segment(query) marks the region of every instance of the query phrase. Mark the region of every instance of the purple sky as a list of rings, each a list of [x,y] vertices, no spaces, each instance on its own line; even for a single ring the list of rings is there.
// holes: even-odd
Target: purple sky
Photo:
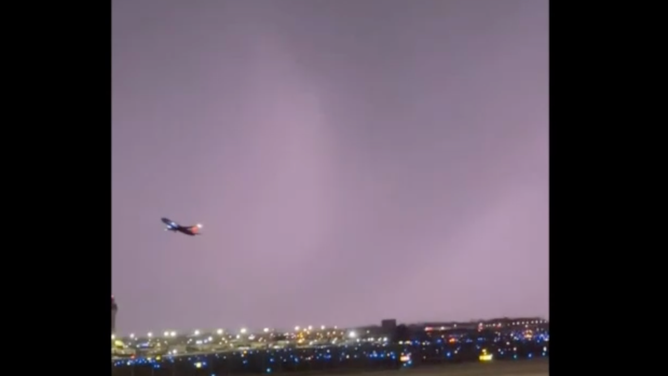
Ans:
[[[548,315],[548,0],[236,0],[114,0],[113,5],[113,131],[112,208],[113,291],[120,305],[118,324],[120,332],[305,325],[350,325],[376,323],[385,318],[413,321],[434,319],[463,320],[501,316]],[[204,223],[204,236],[193,237],[163,232],[162,215],[185,224]]]

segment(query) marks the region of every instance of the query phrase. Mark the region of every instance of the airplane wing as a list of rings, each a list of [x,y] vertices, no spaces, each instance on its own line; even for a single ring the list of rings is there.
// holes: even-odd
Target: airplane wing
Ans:
[[[161,219],[163,223],[171,227],[178,227],[179,225],[175,222],[167,218],[162,217],[164,218]]]

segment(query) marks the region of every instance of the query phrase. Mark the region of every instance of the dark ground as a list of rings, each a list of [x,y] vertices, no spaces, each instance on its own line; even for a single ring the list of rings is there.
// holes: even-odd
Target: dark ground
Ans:
[[[517,375],[526,376],[549,376],[549,361],[545,359],[537,359],[535,360],[500,361],[485,363],[470,363],[428,366],[424,366],[417,368],[404,368],[400,370],[359,372],[318,373],[318,376],[349,376],[353,374],[357,376],[377,376],[388,375],[397,376],[404,374],[407,376],[513,376]],[[299,376],[307,376],[302,373]]]

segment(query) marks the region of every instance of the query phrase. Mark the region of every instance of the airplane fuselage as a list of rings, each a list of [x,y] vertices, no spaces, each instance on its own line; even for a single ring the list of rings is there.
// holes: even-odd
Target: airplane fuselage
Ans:
[[[167,218],[161,218],[162,222],[166,224],[167,226],[165,230],[167,231],[178,232],[191,236],[200,235],[199,230],[201,229],[201,225],[187,226],[182,226],[175,222]]]

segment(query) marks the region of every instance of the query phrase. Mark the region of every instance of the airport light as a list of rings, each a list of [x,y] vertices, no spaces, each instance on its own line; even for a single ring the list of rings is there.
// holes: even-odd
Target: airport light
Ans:
[[[148,332],[147,336],[149,337],[147,338],[152,338],[153,335],[152,332]]]
[[[295,326],[295,331],[299,331],[300,329],[300,327],[299,326]]]
[[[269,328],[265,328],[262,330],[266,333],[269,332]]]
[[[325,330],[325,325],[322,325],[321,328],[321,330]]]
[[[245,334],[247,331],[247,329],[245,328],[241,328],[240,331],[241,334]]]
[[[195,330],[194,333],[195,337],[196,336],[200,335],[200,331],[199,330]]]
[[[131,333],[130,336],[131,340],[132,339],[135,337],[134,333]]]
[[[113,340],[115,340],[115,336],[113,333],[111,336],[112,341]]]
[[[170,334],[171,337],[175,337],[176,336],[176,332],[174,331],[173,330]]]
[[[170,333],[167,331],[165,331],[164,334],[165,337],[169,337]]]
[[[356,335],[355,331],[351,331],[350,333],[349,331],[349,337],[352,338],[356,338],[357,334]]]
[[[223,330],[222,329],[218,329],[217,332],[218,335],[222,335],[223,334]]]

